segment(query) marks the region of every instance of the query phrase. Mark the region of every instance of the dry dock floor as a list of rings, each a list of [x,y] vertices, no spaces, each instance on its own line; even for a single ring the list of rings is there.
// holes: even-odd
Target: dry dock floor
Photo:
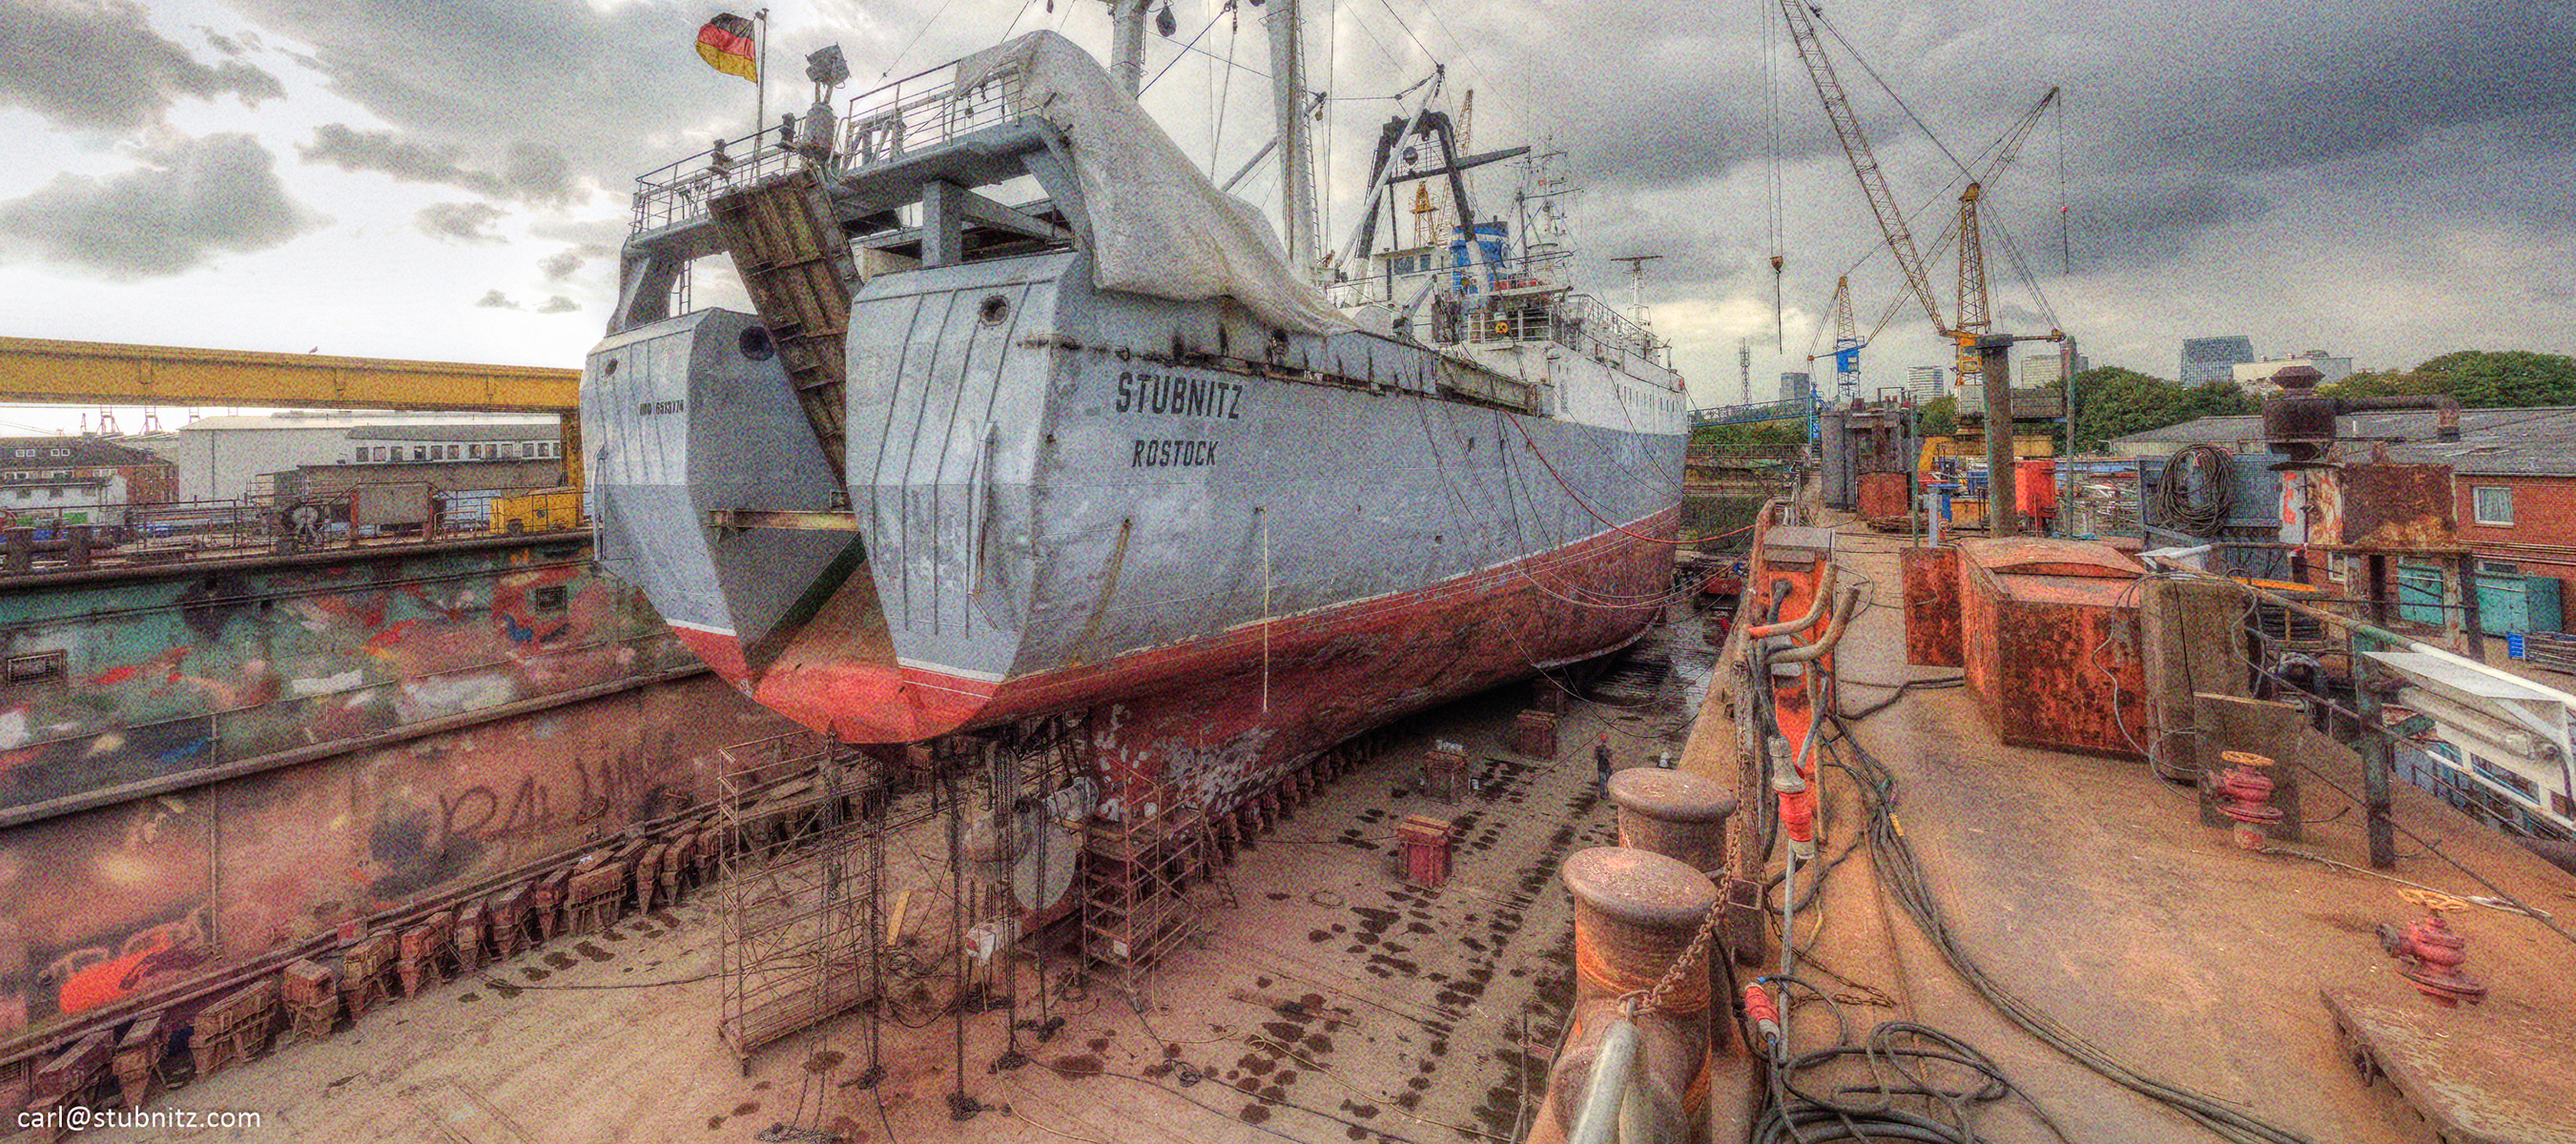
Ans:
[[[260,1111],[261,1128],[177,1135],[177,1139],[287,1141],[441,1141],[450,1144],[792,1140],[899,1141],[1089,1141],[1101,1144],[1241,1144],[1278,1140],[1504,1141],[1531,1112],[1567,1006],[1571,965],[1567,898],[1554,873],[1564,853],[1613,840],[1611,808],[1596,796],[1591,745],[1607,731],[1622,767],[1681,752],[1691,720],[1684,692],[1705,688],[1709,649],[1694,618],[1676,609],[1676,623],[1647,642],[1680,647],[1683,669],[1604,680],[1601,703],[1570,703],[1557,760],[1511,754],[1504,740],[1531,691],[1519,684],[1406,720],[1376,761],[1335,781],[1230,868],[1237,906],[1206,911],[1201,934],[1157,969],[1142,1012],[1107,990],[1058,994],[1068,962],[1048,963],[1049,1008],[1035,1008],[1036,966],[1023,970],[1020,1017],[1063,1016],[1067,1024],[1043,1044],[1017,1034],[1029,1064],[1001,1070],[1008,1015],[999,1009],[966,1018],[964,1091],[986,1107],[964,1122],[952,1119],[956,1026],[933,1006],[910,1016],[924,1027],[880,1026],[887,1077],[872,1091],[856,1084],[868,1061],[866,1017],[851,1014],[756,1054],[745,1074],[716,1035],[719,894],[703,889],[675,910],[626,919],[607,933],[557,942],[488,970],[490,980],[461,979],[372,1014],[323,1043],[288,1047],[160,1098],[155,1106]],[[1409,812],[1454,818],[1459,828],[1455,873],[1443,889],[1415,890],[1394,875],[1394,825]],[[1487,783],[1452,806],[1413,791],[1420,757],[1434,738],[1465,743]],[[84,1140],[160,1139],[170,1135],[103,1130]]]
[[[2306,860],[2237,850],[2226,831],[2200,825],[2192,791],[2157,779],[2140,762],[2002,746],[1967,690],[1921,690],[1859,726],[1860,738],[1899,778],[1900,820],[1963,942],[1991,973],[2077,1033],[2142,1070],[2329,1143],[2431,1140],[2349,1065],[2320,992],[2343,989],[2425,1020],[2412,1048],[2449,1069],[2457,1100],[2472,1108],[2551,1107],[2498,1139],[2575,1141],[2576,945],[2528,917],[2478,907],[2451,917],[2468,942],[2467,972],[2492,986],[2484,1006],[2442,1010],[2416,992],[2379,947],[2374,928],[2422,916],[2388,880]],[[2214,1140],[2186,1119],[2080,1066],[2008,1023],[1960,981],[1880,883],[1866,847],[1829,878],[1819,908],[1799,917],[1800,939],[1839,980],[1812,970],[1860,1030],[1892,1018],[1934,1025],[1984,1050],[2079,1143]],[[2576,881],[2421,791],[2396,783],[2396,822],[2439,847],[2439,855],[2401,833],[2395,876],[2462,897],[2488,892],[2445,860],[2445,854],[2576,930]],[[1847,530],[1836,539],[1845,578],[1867,576],[1875,605],[1856,621],[1837,658],[1844,679],[1890,681],[1957,674],[1904,664],[1896,551],[1906,540]],[[2361,775],[2349,752],[2319,736],[2304,750],[2305,853],[2366,867],[2362,811],[2329,783],[2357,792]],[[2057,1139],[2022,1107],[2003,1103],[1978,1115],[1978,1131],[2001,1143]],[[1825,854],[1839,852],[1858,815],[1850,782],[1828,770]],[[1683,765],[1699,771],[1723,766],[1732,732],[1711,703]],[[1809,1001],[1794,1013],[1798,1049],[1820,1048],[1834,1032],[1825,1005]],[[1843,705],[1859,709],[1887,692],[1853,684]]]

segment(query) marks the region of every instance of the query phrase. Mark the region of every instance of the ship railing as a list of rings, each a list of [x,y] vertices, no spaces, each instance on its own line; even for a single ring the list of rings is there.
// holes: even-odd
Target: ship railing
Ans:
[[[1433,290],[1463,299],[1462,309],[1480,309],[1489,305],[1546,306],[1547,300],[1564,292],[1561,264],[1572,256],[1568,251],[1552,251],[1471,265],[1440,262],[1396,273],[1380,273],[1327,285],[1326,292],[1333,304],[1344,308],[1370,304],[1399,304],[1411,301],[1429,281]],[[1424,312],[1429,312],[1432,299],[1425,297]],[[1485,283],[1492,282],[1490,301]],[[1443,257],[1436,251],[1427,258]]]
[[[633,197],[631,232],[640,233],[703,220],[712,198],[795,170],[813,168],[840,176],[888,163],[1029,113],[1021,71],[1013,67],[996,68],[970,85],[961,86],[961,60],[945,63],[850,98],[840,126],[805,122],[800,129],[791,117],[639,175]]]
[[[765,127],[638,176],[632,204],[631,232],[640,233],[705,218],[710,198],[801,167],[807,160],[787,136],[787,127]]]
[[[977,130],[1002,124],[1033,112],[1025,96],[1024,75],[1015,67],[999,67],[963,87],[961,70],[968,60],[957,60],[896,80],[849,99],[837,146],[836,169],[847,174],[890,162],[954,140]]]

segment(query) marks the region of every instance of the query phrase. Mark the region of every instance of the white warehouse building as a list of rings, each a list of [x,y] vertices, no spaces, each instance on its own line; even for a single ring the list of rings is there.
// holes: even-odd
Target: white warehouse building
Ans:
[[[530,440],[553,440],[560,434],[556,416],[522,413],[404,412],[346,410],[292,410],[263,415],[204,416],[175,430],[120,438],[120,443],[152,452],[176,464],[180,500],[229,500],[264,493],[262,476],[303,466],[351,463],[358,445],[351,431],[372,428],[422,428],[438,426],[509,426],[521,428]]]

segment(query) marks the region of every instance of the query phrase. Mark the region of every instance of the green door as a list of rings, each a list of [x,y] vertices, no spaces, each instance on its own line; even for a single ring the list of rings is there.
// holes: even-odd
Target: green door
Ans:
[[[2407,621],[2437,627],[2445,626],[2445,611],[2443,607],[2443,575],[2439,567],[2400,563],[2395,572],[2399,618]]]

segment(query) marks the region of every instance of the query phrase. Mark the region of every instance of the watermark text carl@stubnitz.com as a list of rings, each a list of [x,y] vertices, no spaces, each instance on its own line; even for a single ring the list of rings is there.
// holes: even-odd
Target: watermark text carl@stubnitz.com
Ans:
[[[15,1117],[15,1130],[40,1129],[76,1132],[109,1128],[156,1129],[260,1128],[263,1120],[259,1111],[170,1108],[134,1109],[98,1109],[80,1105],[68,1105],[47,1109],[22,1111]]]

